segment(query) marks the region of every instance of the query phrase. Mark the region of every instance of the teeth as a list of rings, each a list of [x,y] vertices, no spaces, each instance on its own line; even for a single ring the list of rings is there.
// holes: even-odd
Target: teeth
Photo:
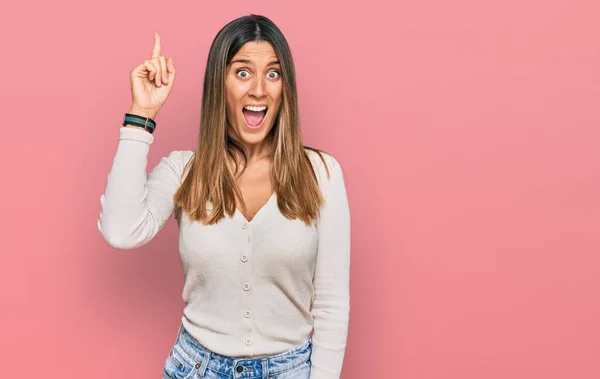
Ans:
[[[263,111],[267,109],[267,107],[265,106],[258,107],[254,106],[246,106],[243,108],[252,111]]]

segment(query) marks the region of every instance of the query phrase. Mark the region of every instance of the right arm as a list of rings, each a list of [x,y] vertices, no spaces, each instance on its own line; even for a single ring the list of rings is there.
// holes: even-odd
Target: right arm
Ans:
[[[173,196],[181,184],[181,175],[184,165],[181,151],[174,151],[167,157],[163,157],[149,175],[146,174],[148,151],[154,139],[153,135],[143,128],[127,125],[120,128],[120,138],[104,194],[100,196],[101,210],[97,226],[106,242],[112,247],[120,249],[133,249],[148,243],[166,223],[175,210]],[[136,114],[154,119],[159,110],[166,100],[172,89],[176,73],[172,57],[166,58],[161,55],[161,39],[155,31],[152,58],[144,61],[130,71],[130,82],[132,93],[132,105],[128,113]]]
[[[111,246],[118,249],[131,249],[139,247],[149,242],[166,223],[174,211],[175,207],[173,196],[181,184],[181,174],[185,165],[184,158],[181,151],[173,151],[166,157],[161,158],[159,163],[147,176],[146,172],[149,147],[154,139],[153,135],[144,130],[131,127],[121,127],[119,142],[110,173],[105,191],[100,198],[101,210],[97,225],[105,241]]]

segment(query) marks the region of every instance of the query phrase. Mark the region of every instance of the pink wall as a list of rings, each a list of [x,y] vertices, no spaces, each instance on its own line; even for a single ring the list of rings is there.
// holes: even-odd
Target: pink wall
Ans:
[[[306,1],[301,5],[280,1],[155,2],[3,1],[0,7],[2,87],[0,94],[3,121],[0,142],[3,178],[1,205],[3,224],[0,246],[0,358],[3,378],[157,378],[176,333],[183,305],[180,295],[183,281],[176,248],[177,225],[172,219],[151,244],[132,252],[110,249],[96,229],[100,201],[117,143],[121,117],[130,105],[128,70],[151,54],[154,29],[163,36],[163,55],[173,55],[178,74],[174,91],[159,116],[149,166],[174,149],[193,149],[197,137],[202,78],[209,45],[217,31],[229,20],[252,12],[269,16],[282,28],[292,48],[298,74],[304,141],[334,154],[344,165],[353,220],[352,307],[349,338],[343,378],[462,379],[588,379],[600,377],[600,92],[600,8],[597,1],[456,1],[380,2]]]

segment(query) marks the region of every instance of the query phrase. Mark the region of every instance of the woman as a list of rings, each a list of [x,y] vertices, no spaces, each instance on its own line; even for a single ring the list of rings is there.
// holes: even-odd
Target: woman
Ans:
[[[133,249],[148,243],[174,214],[179,226],[179,252],[185,279],[182,297],[186,303],[175,342],[165,363],[163,378],[190,378],[339,379],[345,350],[349,317],[350,217],[343,175],[339,162],[329,154],[303,145],[300,132],[294,67],[290,50],[284,36],[274,23],[263,16],[251,15],[233,20],[218,33],[210,48],[204,82],[199,140],[195,151],[172,151],[146,176],[147,155],[153,140],[153,120],[171,92],[176,74],[172,57],[161,56],[161,41],[156,33],[152,57],[131,70],[132,104],[124,121],[105,193],[101,197],[101,210],[98,227],[106,241],[116,249]]]

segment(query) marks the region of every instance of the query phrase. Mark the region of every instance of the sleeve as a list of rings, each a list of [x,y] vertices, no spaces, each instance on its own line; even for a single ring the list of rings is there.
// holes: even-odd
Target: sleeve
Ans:
[[[147,176],[146,172],[148,152],[154,138],[149,132],[140,129],[121,127],[119,142],[107,183],[105,191],[100,197],[101,209],[97,225],[105,241],[111,246],[118,249],[133,249],[148,243],[166,223],[175,210],[173,199],[174,194],[182,183],[180,177],[182,170],[182,151],[173,151],[166,157],[161,158],[159,163]]]
[[[318,240],[318,247],[315,271],[313,280],[315,292],[311,313],[314,319],[313,348],[311,357],[312,367],[310,379],[339,379],[341,372],[345,352],[348,329],[350,304],[350,256],[351,228],[349,207],[342,169],[337,160],[330,155],[325,155],[330,173],[330,180],[324,172],[323,187],[325,203],[321,209],[321,214],[317,222]]]

